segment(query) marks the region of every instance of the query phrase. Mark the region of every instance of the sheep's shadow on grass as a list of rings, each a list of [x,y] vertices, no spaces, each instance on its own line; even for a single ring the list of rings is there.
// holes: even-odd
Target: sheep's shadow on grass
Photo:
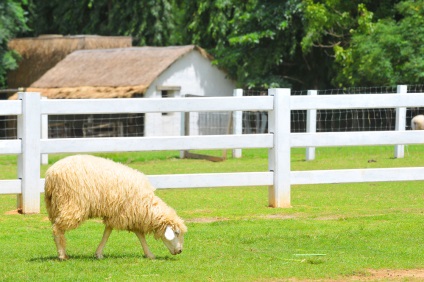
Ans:
[[[65,262],[74,260],[79,261],[98,261],[128,259],[132,259],[137,258],[142,259],[148,261],[152,260],[143,255],[133,254],[111,254],[109,255],[104,255],[104,259],[97,259],[93,254],[92,256],[88,255],[71,255],[70,254],[69,259],[61,261],[57,256],[49,256],[32,258],[27,261],[32,262],[44,262],[53,261],[62,262],[67,263]],[[153,260],[168,261],[175,261],[178,259],[177,258],[169,256],[155,256],[157,257]]]

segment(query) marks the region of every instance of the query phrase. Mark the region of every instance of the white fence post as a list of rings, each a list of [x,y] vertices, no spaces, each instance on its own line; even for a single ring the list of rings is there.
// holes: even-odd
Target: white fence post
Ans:
[[[186,122],[185,115],[186,117],[186,112],[180,112],[180,136],[185,136],[190,134],[190,132],[186,132]],[[182,150],[180,152],[180,159],[184,159],[185,157],[185,152],[186,151]],[[185,98],[185,95],[183,94],[182,93],[181,98]],[[189,112],[188,114],[190,114]]]
[[[39,187],[40,179],[40,140],[41,136],[40,121],[41,120],[40,115],[40,93],[27,93],[18,93],[18,99],[22,100],[22,114],[18,116],[18,138],[20,138],[22,143],[22,152],[18,157],[18,176],[21,180],[21,195],[18,199],[18,208],[21,209],[24,214],[40,212],[40,191]]]
[[[41,138],[44,139],[48,139],[48,115],[42,115],[41,118]],[[43,165],[47,165],[48,163],[48,154],[42,154],[41,157],[41,164]],[[41,97],[42,100],[47,99],[47,97]]]
[[[269,149],[269,170],[274,172],[273,186],[269,186],[269,206],[282,208],[291,207],[291,196],[290,173],[291,169],[290,164],[291,155],[290,132],[291,117],[290,100],[290,89],[269,89],[268,94],[270,96],[274,96],[274,108],[269,114],[269,132],[273,134],[273,139],[274,141],[273,148]]]
[[[307,111],[307,115],[306,132],[309,133],[316,133],[316,129],[317,111],[316,109],[310,109],[308,110]],[[316,159],[315,158],[315,147],[307,147],[306,150],[306,159],[307,161]],[[317,94],[317,90],[308,90],[307,95],[314,96],[318,95]]]
[[[243,112],[241,111],[234,111],[233,114],[233,134],[242,134],[242,118]],[[233,149],[233,158],[241,158],[242,156],[242,149]],[[235,89],[233,93],[233,96],[238,97],[242,97],[243,95],[243,89]]]
[[[395,130],[398,131],[405,131],[406,125],[406,108],[404,107],[397,107],[396,110],[396,117]],[[397,158],[403,158],[404,156],[404,145],[396,145],[395,148],[394,157]],[[403,95],[407,93],[407,85],[398,85],[397,88],[397,95]]]

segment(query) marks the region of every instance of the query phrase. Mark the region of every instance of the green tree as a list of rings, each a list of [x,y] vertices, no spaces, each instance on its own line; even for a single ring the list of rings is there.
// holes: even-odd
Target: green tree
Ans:
[[[244,11],[239,11],[231,24],[236,27],[229,36],[229,47],[218,52],[223,58],[221,62],[232,62],[237,69],[236,76],[243,85],[254,88],[287,87],[299,88],[303,85],[309,83],[306,73],[309,66],[302,56],[299,44],[302,34],[303,6],[302,2],[297,0],[279,1],[256,1]],[[300,72],[305,72],[301,76]]]
[[[172,0],[144,0],[140,1],[134,0],[90,0],[70,1],[52,0],[48,1],[42,0],[33,0],[35,5],[34,18],[32,25],[36,35],[43,34],[88,34],[132,36],[136,45],[162,45],[173,44],[175,23]]]
[[[27,30],[28,28],[26,24],[26,18],[23,6],[27,4],[27,1],[7,0],[2,0],[0,3],[0,88],[5,87],[6,85],[6,71],[14,69],[17,67],[17,61],[19,57],[17,53],[13,51],[8,49],[7,44],[9,40],[13,38],[18,34]]]
[[[346,48],[336,48],[336,61],[341,70],[336,78],[336,82],[341,86],[360,85],[386,85],[422,83],[424,78],[424,59],[422,55],[424,52],[424,1],[412,1],[411,0],[401,2],[395,6],[398,13],[395,18],[387,18],[373,22],[373,14],[362,7],[362,17],[356,30],[352,30],[352,37],[351,44]]]
[[[393,18],[395,14],[394,4],[400,0],[389,0],[384,2],[371,0],[287,0],[283,1],[273,0],[250,0],[246,1],[236,0],[207,0],[194,3],[188,0],[178,1],[180,8],[188,11],[182,19],[183,25],[187,26],[183,39],[207,48],[216,58],[216,63],[229,71],[230,75],[234,78],[244,87],[266,88],[271,87],[291,87],[295,89],[322,88],[330,87],[338,73],[340,68],[335,62],[336,56],[341,48],[349,48],[352,36],[351,30],[357,30],[364,17],[363,12],[365,7],[378,18]]]
[[[135,45],[149,45],[196,44],[208,50],[215,58],[214,64],[228,71],[230,77],[238,81],[240,87],[260,88],[277,87],[290,87],[294,89],[318,89],[343,86],[385,85],[399,83],[419,83],[423,75],[421,58],[423,42],[423,0],[389,0],[385,1],[365,0],[214,0],[193,1],[189,0],[122,0],[99,0],[51,1],[31,0],[35,7],[30,12],[30,26],[34,31],[32,35],[47,33],[74,34],[129,35],[135,39]]]
[[[301,37],[302,19],[301,9],[302,5],[301,0],[291,0],[285,1],[269,0],[265,1],[253,0],[244,1],[240,0],[210,0],[193,3],[189,0],[179,1],[181,9],[188,11],[183,19],[183,25],[188,27],[182,39],[204,47],[215,56],[217,65],[227,70],[232,78],[236,78],[242,87],[260,88],[289,86],[294,83],[300,84],[304,82],[294,72],[293,67],[300,50],[298,43]]]
[[[350,77],[351,82],[348,85],[364,86],[356,78],[356,73],[344,67],[346,65],[350,66],[355,65],[359,67],[360,61],[352,59],[351,52],[352,37],[356,34],[361,34],[367,38],[372,22],[373,17],[375,20],[392,19],[396,17],[396,12],[395,5],[399,0],[378,1],[370,0],[355,0],[351,1],[335,0],[304,0],[305,5],[305,32],[301,44],[304,55],[313,51],[326,54],[327,57],[331,58],[322,70],[329,74],[329,79],[327,87],[331,85],[336,87],[347,86],[346,81],[343,77]],[[367,53],[371,51],[364,48],[362,52]],[[374,85],[379,85],[379,81],[375,81]]]

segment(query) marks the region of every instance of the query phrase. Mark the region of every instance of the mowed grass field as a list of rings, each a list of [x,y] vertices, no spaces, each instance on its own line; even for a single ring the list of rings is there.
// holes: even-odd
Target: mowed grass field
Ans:
[[[288,281],[316,280],[320,281],[377,280],[372,271],[407,270],[415,274],[408,276],[382,277],[383,281],[419,281],[424,279],[421,275],[424,268],[424,189],[422,181],[409,182],[336,184],[326,185],[301,185],[292,187],[292,208],[284,209],[268,208],[268,187],[247,187],[158,190],[157,194],[183,217],[188,225],[183,254],[173,257],[161,242],[149,237],[148,242],[157,260],[144,259],[141,247],[135,235],[125,231],[113,231],[105,250],[105,258],[101,260],[94,259],[94,252],[102,236],[103,225],[99,219],[89,220],[79,228],[67,233],[69,261],[60,262],[57,257],[49,223],[42,199],[41,213],[34,215],[15,215],[16,195],[0,195],[0,281]],[[150,174],[250,171],[267,171],[267,150],[244,150],[242,159],[231,159],[217,163],[201,160],[178,159],[178,152],[100,154]],[[304,161],[304,149],[292,150],[292,170],[424,166],[424,146],[407,146],[404,159],[393,159],[393,147],[329,148],[317,149],[317,156],[315,161]],[[16,179],[16,156],[0,156],[0,179]],[[50,156],[51,164],[65,155]],[[41,178],[49,166],[43,164]]]

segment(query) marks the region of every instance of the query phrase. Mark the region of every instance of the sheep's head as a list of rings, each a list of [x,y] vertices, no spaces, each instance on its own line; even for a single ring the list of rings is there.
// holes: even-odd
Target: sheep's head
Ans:
[[[187,228],[182,219],[176,214],[175,210],[165,204],[162,200],[157,197],[153,197],[151,209],[155,219],[152,223],[156,226],[152,227],[156,239],[161,238],[165,245],[169,250],[171,254],[176,255],[181,253],[183,249],[184,235],[187,231]]]
[[[172,255],[176,255],[181,253],[183,249],[184,235],[184,234],[186,230],[179,230],[181,229],[175,227],[167,226],[163,235],[161,238],[165,245],[169,250]]]

